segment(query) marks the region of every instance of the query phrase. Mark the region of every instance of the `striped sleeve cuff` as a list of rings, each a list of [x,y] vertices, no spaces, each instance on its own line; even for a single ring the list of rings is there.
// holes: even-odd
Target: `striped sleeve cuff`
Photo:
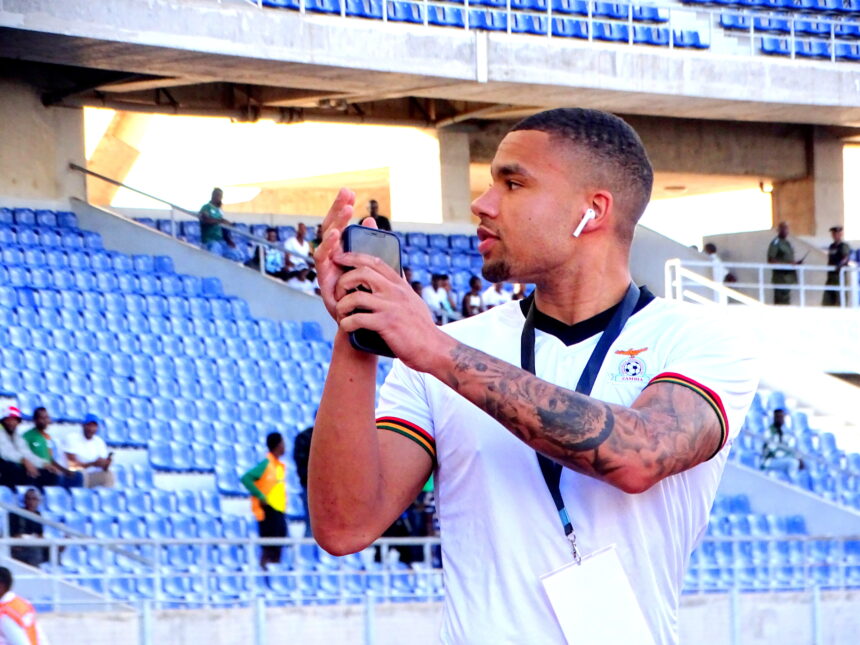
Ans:
[[[437,462],[435,441],[431,435],[420,427],[405,420],[395,417],[381,417],[376,420],[377,429],[391,431],[397,433],[406,437],[417,443],[430,457],[435,468]]]
[[[709,458],[713,458],[725,445],[727,441],[729,428],[727,416],[722,401],[718,394],[709,388],[694,380],[680,374],[669,372],[664,372],[656,376],[650,381],[646,387],[658,383],[670,383],[683,386],[690,389],[702,396],[714,411],[718,418],[720,424],[721,438],[718,448],[714,452]]]

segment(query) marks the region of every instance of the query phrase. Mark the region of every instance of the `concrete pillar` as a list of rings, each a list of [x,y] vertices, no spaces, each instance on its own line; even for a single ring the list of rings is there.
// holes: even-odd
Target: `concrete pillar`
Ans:
[[[472,222],[472,217],[470,209],[471,197],[469,174],[470,160],[469,133],[449,128],[443,128],[438,131],[440,158],[442,214],[443,222]]]
[[[807,146],[809,175],[801,178],[775,182],[773,196],[773,224],[783,221],[789,222],[793,234],[826,237],[831,226],[844,224],[844,178],[843,153],[844,143],[840,137],[832,135],[824,128],[817,127],[812,130]]]
[[[43,202],[62,202],[65,208],[70,197],[85,198],[85,181],[80,173],[68,169],[70,161],[84,166],[83,109],[47,108],[42,105],[38,90],[24,81],[3,79],[0,83],[0,147],[0,193],[10,205]]]
[[[815,209],[815,224],[814,235],[827,238],[830,228],[835,225],[844,225],[844,159],[843,155],[844,143],[842,139],[829,133],[823,128],[816,127],[814,131],[813,156],[813,166]]]

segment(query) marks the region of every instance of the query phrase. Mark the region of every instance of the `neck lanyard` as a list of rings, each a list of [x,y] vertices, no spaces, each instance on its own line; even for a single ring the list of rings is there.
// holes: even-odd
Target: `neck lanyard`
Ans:
[[[576,392],[586,395],[590,395],[598,373],[612,344],[617,338],[631,315],[640,297],[640,289],[631,283],[625,295],[602,334],[583,371],[576,387]],[[581,561],[581,557],[577,547],[575,532],[560,491],[560,479],[563,466],[536,452],[540,468],[548,489],[556,506],[566,537],[570,543],[573,556],[578,565]],[[534,323],[536,308],[534,298],[531,303],[521,335],[521,367],[535,375],[535,327]]]

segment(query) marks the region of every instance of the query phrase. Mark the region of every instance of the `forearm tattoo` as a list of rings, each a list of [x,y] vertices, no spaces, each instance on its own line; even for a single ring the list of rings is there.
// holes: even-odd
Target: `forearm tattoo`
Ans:
[[[459,343],[451,351],[451,368],[442,378],[453,389],[492,416],[518,438],[539,452],[573,470],[601,479],[610,479],[620,470],[633,466],[655,481],[684,470],[705,460],[713,453],[720,432],[717,417],[699,395],[681,386],[660,384],[644,390],[637,401],[637,409],[607,403],[549,383],[513,365]]]

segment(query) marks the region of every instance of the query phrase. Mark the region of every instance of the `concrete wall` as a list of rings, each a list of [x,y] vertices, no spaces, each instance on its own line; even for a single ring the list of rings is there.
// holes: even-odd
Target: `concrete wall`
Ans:
[[[806,141],[810,134],[810,128],[791,124],[752,123],[682,119],[672,119],[634,115],[621,115],[640,135],[656,171],[722,175],[741,175],[764,178],[785,179],[807,176],[808,171]],[[472,162],[489,163],[499,142],[513,122],[493,123],[470,133],[470,149]]]
[[[178,272],[207,277],[216,277],[221,280],[226,294],[241,297],[247,300],[251,312],[254,316],[280,320],[314,320],[320,323],[324,334],[329,339],[333,338],[337,327],[324,309],[321,298],[304,294],[285,286],[282,282],[193,246],[147,227],[78,200],[73,200],[73,209],[77,213],[80,227],[101,233],[106,247],[123,252],[171,256]]]
[[[9,204],[38,205],[72,197],[84,198],[86,194],[84,178],[79,174],[68,172],[69,162],[84,164],[83,109],[43,108],[38,90],[25,82],[0,78],[0,194]]]
[[[401,604],[375,606],[373,629],[374,641],[365,639],[365,616],[363,606],[337,607],[287,607],[267,609],[266,643],[299,643],[303,645],[402,645],[433,645],[437,643],[442,610],[439,604]],[[811,593],[801,592],[740,594],[738,605],[741,642],[745,645],[808,645],[813,642],[831,645],[854,645],[860,629],[860,614],[856,610],[860,597],[859,592],[827,591],[821,594],[821,641],[814,641]],[[154,612],[153,645],[231,645],[254,642],[253,615],[250,609],[225,609],[221,610],[175,610]],[[39,619],[53,643],[69,643],[68,634],[75,633],[75,642],[90,645],[143,645],[138,638],[139,624],[133,613],[91,614],[52,613],[41,615]],[[726,594],[703,594],[682,597],[680,615],[680,642],[684,645],[723,645],[732,642],[732,613],[730,596]]]

